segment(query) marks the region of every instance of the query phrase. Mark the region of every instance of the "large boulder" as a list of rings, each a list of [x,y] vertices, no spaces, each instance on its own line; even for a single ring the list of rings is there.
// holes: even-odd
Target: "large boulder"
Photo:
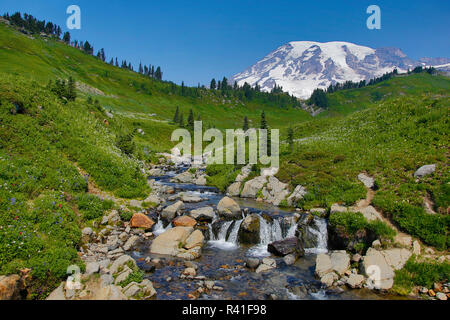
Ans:
[[[260,228],[260,217],[256,214],[251,214],[247,216],[242,222],[239,229],[238,234],[239,243],[246,244],[258,244],[260,241],[260,236],[259,232]]]
[[[338,250],[340,251],[335,251],[331,253],[330,258],[333,271],[342,276],[349,269],[350,265],[350,258],[348,254],[347,254],[345,250]]]
[[[268,177],[268,182],[266,186],[262,189],[263,198],[265,201],[274,205],[277,206],[284,200],[289,193],[288,188],[288,184],[283,183],[279,181],[276,177],[272,176]]]
[[[194,180],[194,184],[202,186],[206,185],[207,182],[206,177],[205,175],[202,175],[200,176]]]
[[[204,207],[196,209],[190,211],[189,216],[193,218],[198,221],[212,221],[214,218],[214,209],[211,207]]]
[[[425,165],[421,167],[414,173],[414,177],[419,178],[421,178],[427,175],[433,174],[436,168],[436,165],[434,164],[430,164],[432,165]]]
[[[241,209],[239,205],[232,199],[228,197],[223,197],[220,201],[217,206],[217,208],[219,215],[227,219],[231,219],[240,218],[241,216]]]
[[[332,272],[333,269],[330,256],[327,254],[323,253],[316,255],[316,261],[315,274],[319,277],[321,278],[328,273]]]
[[[266,183],[266,177],[260,176],[248,181],[244,184],[244,187],[241,193],[241,197],[246,198],[256,198],[259,191],[263,188]]]
[[[395,274],[393,269],[388,263],[384,255],[379,251],[373,248],[369,248],[363,261],[362,268],[364,273],[368,278],[366,282],[370,288],[385,290],[392,288],[394,282],[394,278]]]
[[[176,256],[179,252],[179,248],[183,246],[186,240],[193,231],[193,227],[174,227],[164,232],[154,239],[151,245],[150,250],[151,253],[161,254],[168,255]]]
[[[176,227],[180,226],[183,227],[193,227],[197,224],[196,220],[188,216],[182,216],[175,218],[172,223]]]
[[[200,197],[199,196],[188,193],[184,193],[182,196],[181,200],[186,203],[197,203],[202,201],[204,200]]]
[[[133,228],[138,228],[151,229],[155,223],[154,221],[144,214],[140,213],[135,213],[132,217],[130,221],[130,226]]]
[[[395,270],[399,270],[403,268],[403,267],[411,256],[412,254],[409,250],[405,249],[395,248],[394,248],[382,251],[387,263]]]
[[[306,189],[302,186],[301,185],[297,185],[292,193],[288,198],[287,201],[289,206],[296,206],[297,202],[303,198],[306,194],[307,193]]]
[[[227,195],[230,196],[239,196],[241,187],[241,182],[233,182],[227,189]]]
[[[186,240],[183,248],[190,249],[197,247],[202,247],[204,242],[204,237],[203,233],[199,230],[196,230],[192,232]]]
[[[190,172],[188,170],[175,176],[171,179],[172,181],[180,183],[193,183],[195,179],[195,175]]]
[[[283,257],[290,254],[294,254],[296,256],[303,256],[304,254],[304,250],[302,246],[301,247],[301,243],[297,237],[290,237],[285,239],[273,242],[268,245],[268,251],[273,254],[277,256],[281,256]]]
[[[136,262],[131,256],[127,255],[123,255],[121,256],[115,260],[109,269],[112,275],[113,274],[117,273],[120,270],[126,266],[131,265],[134,267],[136,267]]]
[[[163,209],[161,216],[164,220],[169,221],[173,220],[177,214],[180,214],[182,210],[184,210],[185,207],[183,202],[181,201],[177,201],[177,202]]]

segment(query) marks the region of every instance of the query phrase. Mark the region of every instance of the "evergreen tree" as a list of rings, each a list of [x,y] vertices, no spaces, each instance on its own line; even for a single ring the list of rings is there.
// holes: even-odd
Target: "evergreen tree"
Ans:
[[[216,88],[216,80],[213,78],[210,83],[210,88],[211,90],[215,90]]]
[[[90,44],[87,40],[86,43],[85,41],[82,47],[85,53],[92,55],[94,51],[94,49]]]
[[[173,120],[174,123],[179,123],[179,106],[177,106],[176,109],[175,114]]]
[[[185,92],[185,88],[184,81],[182,81],[181,88],[181,95],[184,96]]]
[[[288,134],[287,139],[289,146],[289,150],[292,154],[294,141],[293,136],[293,130],[290,126],[288,129]]]
[[[264,109],[261,114],[261,123],[260,128],[262,129],[266,129],[268,128],[267,125],[265,114]]]
[[[154,77],[158,80],[162,80],[162,72],[160,67],[158,66],[155,72],[155,73]]]
[[[187,125],[188,129],[193,130],[194,130],[194,116],[193,111],[194,110],[190,109],[189,116],[188,115]]]
[[[141,74],[143,74],[144,70],[142,66],[142,64],[140,61],[139,66],[138,72]]]
[[[70,44],[71,37],[69,32],[65,32],[63,36],[63,40],[66,44]]]
[[[246,132],[249,128],[248,118],[246,115],[244,118],[243,129],[243,131]]]

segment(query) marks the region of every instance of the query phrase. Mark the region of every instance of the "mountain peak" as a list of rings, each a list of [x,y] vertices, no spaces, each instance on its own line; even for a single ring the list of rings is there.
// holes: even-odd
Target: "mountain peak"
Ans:
[[[409,58],[399,48],[389,47],[376,49],[342,41],[323,42],[309,41],[291,41],[275,50],[246,70],[233,76],[231,81],[242,85],[246,82],[252,86],[259,85],[263,91],[270,91],[275,85],[282,86],[284,90],[297,97],[304,99],[309,98],[314,89],[319,88],[325,89],[331,84],[335,84],[339,82],[368,80],[380,76],[397,68],[400,72],[404,72],[420,63]]]

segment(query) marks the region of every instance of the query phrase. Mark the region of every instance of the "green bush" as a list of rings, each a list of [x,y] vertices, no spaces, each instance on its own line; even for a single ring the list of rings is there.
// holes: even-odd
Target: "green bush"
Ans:
[[[140,283],[141,282],[144,280],[145,273],[143,271],[139,270],[134,270],[127,278],[127,279],[119,283],[119,284],[121,287],[125,287],[132,282]]]
[[[114,206],[114,202],[110,200],[103,200],[96,196],[88,193],[80,195],[76,198],[79,210],[80,210],[85,220],[91,220],[99,218],[103,216],[105,211],[109,210]]]

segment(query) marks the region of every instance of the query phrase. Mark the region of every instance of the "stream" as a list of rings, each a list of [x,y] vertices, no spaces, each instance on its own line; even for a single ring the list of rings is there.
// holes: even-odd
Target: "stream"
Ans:
[[[267,245],[274,241],[294,236],[297,225],[293,212],[285,211],[275,206],[251,199],[233,198],[241,207],[244,213],[242,219],[231,221],[219,221],[217,213],[212,222],[202,227],[205,240],[201,257],[193,261],[198,266],[197,275],[206,277],[206,280],[213,280],[220,290],[211,290],[209,294],[204,293],[197,299],[231,299],[236,300],[249,299],[253,300],[274,299],[382,299],[386,297],[366,289],[352,290],[326,290],[314,276],[316,254],[327,252],[327,221],[316,217],[308,231],[316,238],[315,247],[305,249],[305,256],[301,257],[292,265],[287,265],[282,258],[274,256],[267,251]],[[180,276],[185,268],[184,261],[179,258],[149,254],[150,239],[136,248],[131,254],[142,270],[149,272],[146,277],[152,281],[157,292],[157,299],[169,300],[176,299],[189,299],[188,294],[197,290],[199,280],[189,279],[181,279]],[[171,178],[187,168],[179,167],[177,171],[171,171],[160,177],[148,177],[160,184],[169,186],[175,189],[175,194],[183,192],[202,197],[204,201],[197,203],[185,203],[185,212],[198,208],[208,206],[215,207],[224,196],[214,187],[169,182]],[[243,245],[238,242],[238,231],[245,214],[257,213],[260,220],[260,243],[256,245]],[[261,273],[257,273],[245,267],[243,262],[250,257],[264,258],[269,257],[276,260],[277,268]],[[158,218],[152,232],[156,236],[173,226],[166,225]],[[148,257],[162,261],[150,270],[145,260]],[[170,205],[177,200],[167,201],[165,205]],[[149,210],[149,214],[155,217],[154,213]]]

